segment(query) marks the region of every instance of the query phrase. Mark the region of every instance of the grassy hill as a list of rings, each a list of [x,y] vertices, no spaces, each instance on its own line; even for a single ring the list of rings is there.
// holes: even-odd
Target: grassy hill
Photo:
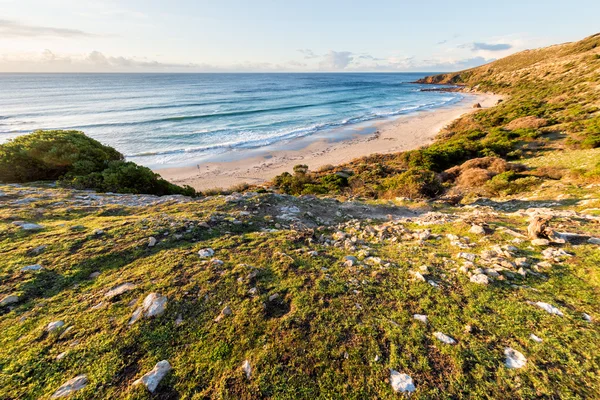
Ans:
[[[444,131],[433,146],[395,155],[372,156],[312,173],[300,165],[293,173],[278,177],[273,190],[201,197],[104,194],[43,184],[0,184],[0,399],[44,399],[65,394],[74,399],[372,399],[396,399],[411,393],[414,399],[600,399],[600,166],[598,98],[600,35],[575,43],[521,53],[476,69],[425,79],[431,83],[461,83],[467,90],[494,91],[508,95],[500,105],[463,117]],[[295,196],[276,192],[329,194]],[[538,222],[536,232],[527,232],[531,222]]]

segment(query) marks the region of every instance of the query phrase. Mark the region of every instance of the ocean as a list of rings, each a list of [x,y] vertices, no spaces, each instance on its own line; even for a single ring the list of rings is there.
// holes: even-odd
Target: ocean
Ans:
[[[103,143],[113,146],[131,161],[154,168],[190,165],[230,152],[234,157],[244,157],[244,151],[273,145],[296,138],[352,125],[449,105],[461,101],[462,95],[458,93],[419,91],[424,86],[410,83],[427,74],[423,73],[341,73],[283,74],[0,74],[0,142],[40,129],[71,129],[80,130]]]

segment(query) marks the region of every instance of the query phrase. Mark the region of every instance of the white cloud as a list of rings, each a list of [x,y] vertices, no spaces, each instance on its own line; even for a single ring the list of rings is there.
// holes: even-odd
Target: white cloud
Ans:
[[[335,51],[330,51],[322,57],[322,60],[319,64],[319,68],[323,70],[333,71],[338,70],[344,70],[355,59],[352,53],[347,51],[343,51],[339,52]]]
[[[78,38],[79,37],[89,37],[94,36],[93,34],[76,29],[49,27],[23,24],[13,20],[0,19],[0,38],[21,38],[44,37]]]

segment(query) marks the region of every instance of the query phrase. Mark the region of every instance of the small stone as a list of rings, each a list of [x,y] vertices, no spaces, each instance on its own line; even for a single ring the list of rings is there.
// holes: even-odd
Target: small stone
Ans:
[[[56,321],[54,321],[48,324],[46,328],[46,331],[50,333],[51,333],[59,329],[63,326],[65,325],[64,321],[60,320]]]
[[[527,361],[523,354],[511,348],[507,347],[504,351],[505,357],[505,364],[507,368],[517,369],[521,368],[525,366]]]
[[[18,302],[19,300],[18,296],[14,295],[7,295],[9,296],[5,296],[0,302],[0,307],[10,305],[8,304],[13,304]]]
[[[85,387],[88,383],[88,379],[86,375],[79,375],[62,384],[59,389],[50,397],[53,398],[58,398],[65,397],[70,395],[74,392],[79,390]]]
[[[215,318],[215,322],[218,322],[225,317],[228,316],[232,315],[232,311],[230,307],[228,306],[226,306],[221,312],[217,318]]]
[[[550,242],[548,239],[538,238],[540,239],[535,239],[531,241],[532,244],[540,247],[547,246],[551,243]]]
[[[423,323],[427,324],[428,320],[428,319],[427,315],[418,314],[414,314],[413,317],[415,319]]]
[[[152,237],[151,236],[148,240],[148,247],[154,247],[157,243],[157,242],[156,238]]]
[[[489,283],[489,279],[487,275],[483,274],[475,274],[470,277],[470,281],[474,283],[485,285],[488,285]]]
[[[562,317],[564,314],[557,308],[547,303],[541,302],[537,302],[533,304],[535,305],[551,314],[554,314]]]
[[[538,343],[541,343],[543,340],[539,337],[534,334],[531,334],[530,337],[530,339]]]
[[[55,359],[57,361],[59,361],[63,359],[68,353],[69,352],[63,352],[59,354],[58,354]]]
[[[592,318],[589,314],[585,313],[583,313],[582,316],[584,320],[588,322],[592,322],[593,319]]]
[[[162,296],[156,293],[149,293],[144,300],[142,307],[144,311],[144,315],[146,318],[150,318],[162,315],[165,310],[167,302],[167,296]]]
[[[137,286],[131,283],[125,283],[120,285],[119,285],[108,291],[105,295],[106,298],[111,299],[129,291],[134,290]]]
[[[598,245],[600,245],[600,238],[593,237],[588,239],[588,243]]]
[[[40,230],[45,228],[41,225],[36,224],[32,223],[24,223],[18,226],[22,227],[20,228],[27,231],[35,231]]]
[[[21,270],[22,272],[33,271],[38,271],[43,269],[43,267],[39,264],[33,264],[35,265],[30,265],[22,268]]]
[[[344,265],[348,267],[351,267],[357,264],[358,263],[358,259],[356,257],[349,255],[348,255],[344,257],[345,261],[344,260]]]
[[[415,392],[416,388],[411,377],[408,375],[394,370],[390,370],[390,382],[393,390],[398,393],[410,393]]]
[[[138,307],[133,313],[128,324],[131,325],[138,321],[143,315],[143,309],[140,307]]]
[[[180,326],[183,322],[183,319],[181,314],[178,314],[176,320],[175,319],[175,324],[176,326]]]
[[[242,365],[242,369],[244,372],[248,380],[249,379],[251,378],[252,370],[249,360],[245,360]]]
[[[473,234],[482,235],[486,235],[487,233],[484,227],[480,225],[474,225],[470,228],[469,232]]]
[[[134,382],[133,385],[144,384],[148,391],[152,393],[155,391],[160,382],[172,368],[167,360],[163,360],[158,362],[152,370]]]
[[[471,262],[474,262],[476,258],[476,255],[471,253],[461,252],[457,254],[458,258],[462,258],[467,260]]]
[[[279,293],[275,293],[275,294],[269,296],[268,300],[271,301],[275,300],[280,297]]]
[[[94,235],[99,236],[104,234],[104,231],[101,229],[95,229],[93,232]]]
[[[258,289],[255,287],[252,288],[248,290],[248,294],[249,294],[253,296],[257,294],[258,293]]]
[[[94,271],[96,272],[92,272],[89,276],[89,279],[95,279],[100,276],[101,273],[98,271]]]
[[[435,338],[442,342],[446,344],[452,344],[450,345],[456,344],[456,340],[449,336],[441,332],[435,332],[434,335]]]
[[[210,248],[206,248],[198,251],[198,255],[202,258],[209,258],[213,256],[214,254],[214,250]]]

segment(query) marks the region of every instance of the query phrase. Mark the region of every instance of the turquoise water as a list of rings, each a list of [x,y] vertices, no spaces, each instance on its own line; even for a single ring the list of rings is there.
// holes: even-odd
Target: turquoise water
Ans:
[[[424,86],[411,83],[426,73],[345,74],[0,74],[0,142],[39,129],[77,129],[119,150],[130,160],[153,168],[192,164],[208,157],[228,153],[242,157],[246,149],[255,149],[355,124],[452,104],[460,101],[463,95],[456,93],[419,91]]]

